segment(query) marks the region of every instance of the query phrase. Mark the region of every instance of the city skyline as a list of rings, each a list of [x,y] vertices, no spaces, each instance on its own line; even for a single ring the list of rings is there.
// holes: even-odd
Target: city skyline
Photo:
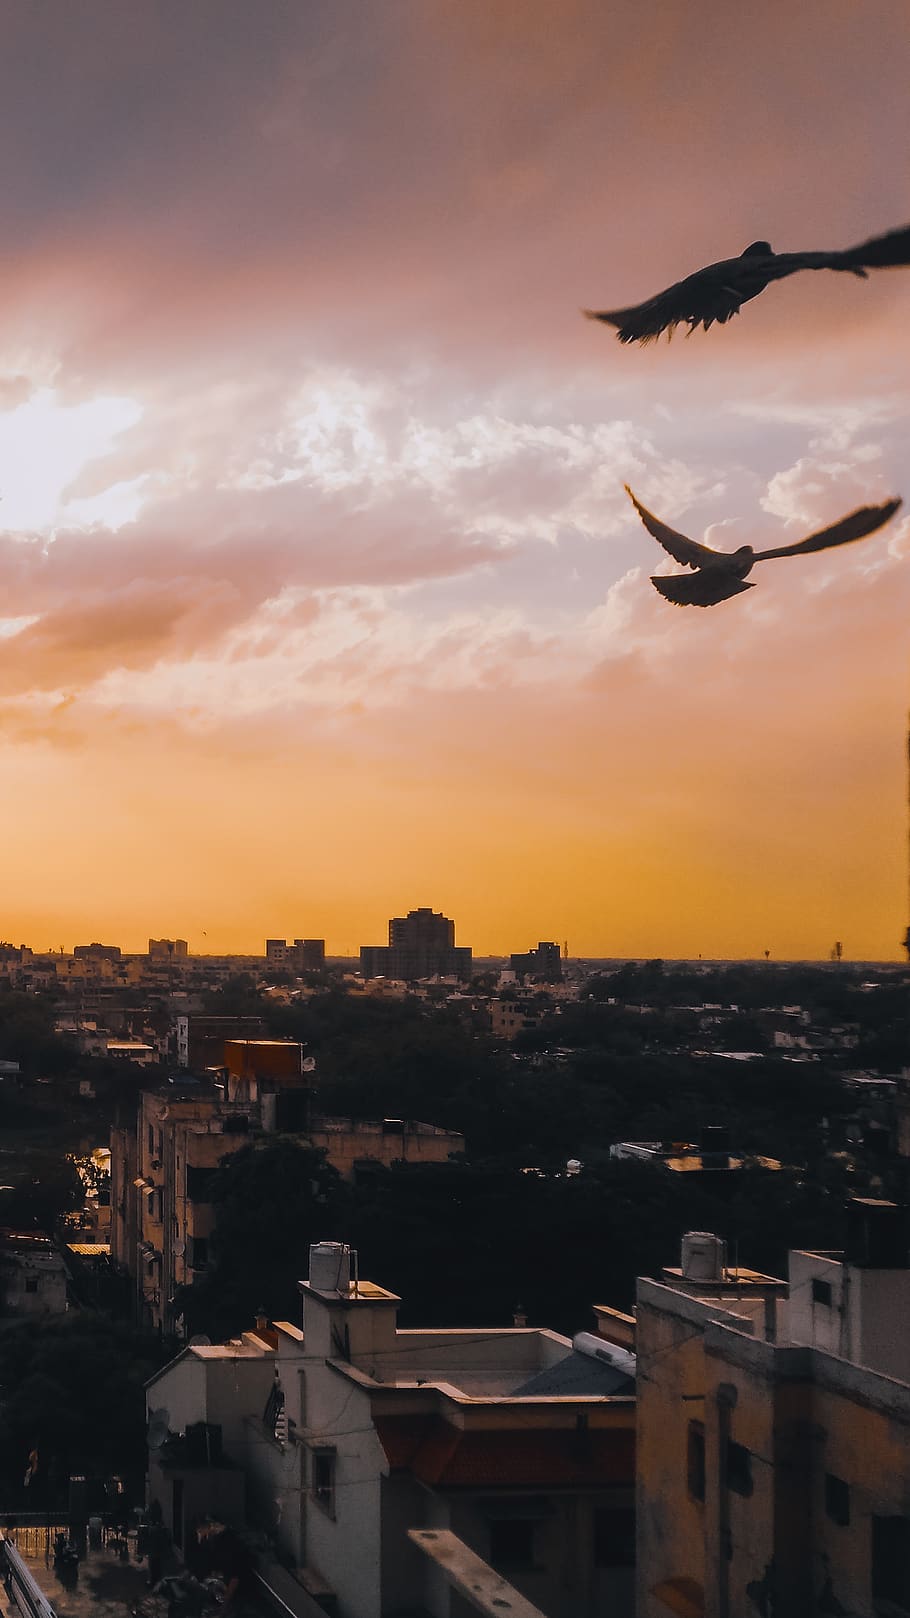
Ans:
[[[0,271],[0,755],[7,784],[3,932],[18,943],[179,935],[216,954],[305,928],[352,956],[387,918],[430,897],[478,954],[506,954],[550,934],[584,957],[824,958],[837,938],[852,958],[898,960],[906,924],[906,759],[910,522],[903,514],[863,545],[769,569],[761,590],[698,615],[672,612],[647,583],[655,559],[622,485],[687,534],[720,548],[785,543],[859,505],[903,493],[910,386],[900,337],[910,316],[910,273],[798,278],[771,288],[731,325],[640,352],[580,318],[581,307],[623,305],[764,237],[779,251],[847,246],[910,220],[904,82],[906,12],[896,0],[774,6],[706,31],[670,0],[505,4],[390,5],[369,13],[196,0],[193,8],[73,6],[13,7],[5,23],[0,129],[15,160],[4,188],[8,249]]]

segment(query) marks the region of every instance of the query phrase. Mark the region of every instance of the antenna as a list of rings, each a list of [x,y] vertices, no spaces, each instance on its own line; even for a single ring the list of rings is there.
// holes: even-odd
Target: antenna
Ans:
[[[569,958],[569,951],[568,940],[564,940],[563,945],[563,959],[566,960]]]

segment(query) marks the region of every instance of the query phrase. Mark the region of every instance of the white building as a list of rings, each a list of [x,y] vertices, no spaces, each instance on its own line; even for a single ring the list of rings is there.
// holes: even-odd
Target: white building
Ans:
[[[396,1295],[370,1283],[350,1281],[350,1250],[322,1243],[311,1250],[310,1281],[301,1282],[305,1326],[263,1322],[232,1344],[190,1347],[151,1381],[147,1391],[153,1435],[148,1485],[179,1540],[186,1540],[190,1515],[241,1513],[266,1530],[283,1562],[293,1564],[301,1614],[316,1595],[343,1618],[386,1618],[414,1610],[449,1618],[456,1600],[438,1568],[408,1540],[408,1528],[450,1529],[552,1618],[631,1614],[634,1550],[634,1357],[587,1333],[574,1340],[537,1328],[398,1330]]]

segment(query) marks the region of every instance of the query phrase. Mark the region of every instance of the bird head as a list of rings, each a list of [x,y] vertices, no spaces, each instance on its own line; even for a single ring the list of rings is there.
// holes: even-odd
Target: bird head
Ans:
[[[751,244],[745,249],[741,255],[742,257],[753,256],[773,256],[773,250],[770,244],[766,241],[758,241]]]

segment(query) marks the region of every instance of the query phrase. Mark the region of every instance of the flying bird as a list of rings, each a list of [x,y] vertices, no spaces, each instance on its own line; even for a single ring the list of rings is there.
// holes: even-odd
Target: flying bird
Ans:
[[[760,294],[769,284],[803,270],[826,269],[849,272],[864,279],[869,269],[910,266],[910,225],[842,251],[776,254],[766,240],[750,244],[739,257],[719,262],[698,271],[639,305],[616,310],[583,310],[587,317],[616,327],[620,342],[645,344],[685,322],[691,333],[701,325],[706,331],[713,323],[725,323],[738,313],[741,305]]]
[[[652,576],[651,581],[660,594],[677,605],[711,606],[755,586],[745,580],[757,562],[818,551],[858,540],[874,532],[890,520],[902,503],[899,497],[879,505],[860,508],[833,525],[793,544],[756,552],[748,544],[731,553],[716,551],[677,532],[660,521],[645,508],[626,484],[626,490],[646,529],[676,561],[694,570],[694,575]]]

